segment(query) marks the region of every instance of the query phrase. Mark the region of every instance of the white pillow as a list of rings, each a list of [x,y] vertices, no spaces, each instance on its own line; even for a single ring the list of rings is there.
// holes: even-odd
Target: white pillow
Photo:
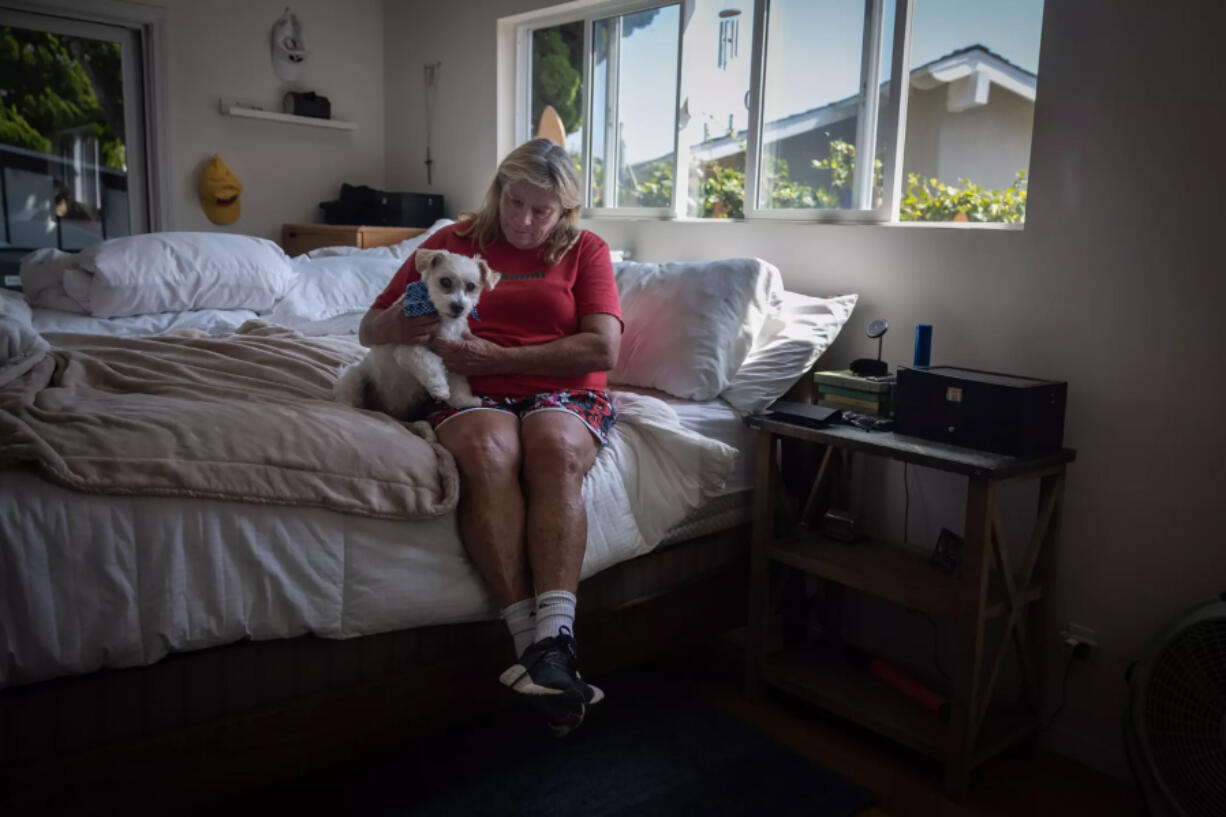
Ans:
[[[323,257],[311,259],[306,256],[298,256],[291,262],[296,275],[288,293],[274,307],[268,317],[272,322],[292,327],[332,318],[347,313],[367,311],[376,298],[386,287],[401,265],[400,260],[357,255]]]
[[[64,272],[65,290],[94,316],[109,317],[198,309],[248,309],[259,311],[270,309],[285,293],[294,275],[288,258],[276,243],[257,237],[224,233],[165,232],[145,234],[108,240],[79,252],[75,260],[75,267]]]
[[[50,346],[32,326],[30,308],[21,294],[8,290],[0,290],[0,387],[25,373],[43,358]]]
[[[745,258],[702,262],[656,264],[625,262],[613,265],[625,324],[617,364],[609,376],[610,382],[652,388],[686,399],[712,400],[726,388],[752,348],[753,342],[783,289],[779,269],[759,259]]]
[[[835,339],[850,316],[858,299],[856,293],[826,299],[784,291],[779,316],[766,321],[751,351],[740,368],[720,396],[743,415],[761,412],[787,392],[795,382],[807,372]]]

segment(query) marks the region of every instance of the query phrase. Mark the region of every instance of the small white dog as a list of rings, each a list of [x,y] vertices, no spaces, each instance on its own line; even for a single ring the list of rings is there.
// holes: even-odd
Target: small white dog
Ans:
[[[372,347],[364,359],[344,369],[334,388],[335,398],[342,403],[379,410],[399,418],[420,407],[428,396],[447,403],[455,409],[479,406],[481,401],[473,395],[466,377],[447,371],[441,359],[424,345],[386,344]],[[415,300],[414,285],[410,285],[407,310],[404,296],[389,308],[405,310],[407,314],[430,314],[436,311],[442,321],[436,337],[458,340],[465,331],[468,316],[473,312],[484,290],[492,290],[501,276],[479,257],[472,258],[442,250],[418,249],[414,258],[426,294]]]

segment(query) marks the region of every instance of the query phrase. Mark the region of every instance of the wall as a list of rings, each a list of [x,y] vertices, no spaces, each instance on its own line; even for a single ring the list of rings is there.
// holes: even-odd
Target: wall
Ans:
[[[356,122],[358,130],[345,131],[223,116],[218,112],[219,99],[224,97],[278,111],[285,86],[274,74],[270,59],[270,29],[287,5],[279,0],[164,0],[147,4],[167,8],[169,93],[171,112],[173,230],[222,230],[279,239],[281,223],[320,221],[319,201],[336,198],[341,182],[382,187],[385,177],[385,131],[383,105],[382,9],[379,0],[299,0],[291,5],[301,22],[309,54],[298,86],[330,98],[334,118]],[[199,206],[195,187],[201,166],[216,152],[243,184],[241,218],[225,227],[211,224]]]
[[[1030,215],[1024,231],[912,226],[883,227],[753,223],[588,222],[615,247],[631,248],[639,259],[692,259],[757,254],[779,265],[790,288],[809,293],[860,292],[862,303],[832,351],[842,362],[872,350],[862,331],[871,317],[886,316],[895,328],[885,339],[885,358],[896,364],[910,360],[912,326],[920,321],[935,324],[934,361],[1069,380],[1066,442],[1079,450],[1068,480],[1063,533],[1049,605],[1051,622],[1074,621],[1096,629],[1102,650],[1069,678],[1069,704],[1046,739],[1057,749],[1120,775],[1126,774],[1119,737],[1127,691],[1123,673],[1163,623],[1185,608],[1226,589],[1226,507],[1219,495],[1226,478],[1226,437],[1220,427],[1224,404],[1221,245],[1223,203],[1221,134],[1226,132],[1226,54],[1217,41],[1223,13],[1216,3],[1149,4],[1086,0],[1046,4],[1032,154]],[[423,61],[444,60],[436,133],[435,188],[447,195],[450,209],[476,206],[508,138],[497,126],[514,101],[497,95],[497,67],[511,65],[495,34],[497,18],[530,9],[532,2],[457,0],[447,5],[386,1],[388,61],[388,91],[415,81]],[[404,91],[409,108],[389,118],[389,180],[393,187],[423,185],[420,109]],[[938,481],[911,499],[918,520],[941,515],[914,504],[957,505],[957,488]],[[893,508],[901,504],[901,482],[891,473],[879,486]],[[1048,682],[1057,698],[1061,656],[1052,652]]]

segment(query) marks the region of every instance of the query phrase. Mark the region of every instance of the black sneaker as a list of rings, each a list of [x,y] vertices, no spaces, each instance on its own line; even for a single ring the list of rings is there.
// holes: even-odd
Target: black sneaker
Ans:
[[[523,696],[524,701],[544,715],[552,731],[559,736],[567,735],[582,723],[588,706],[600,702],[605,695],[599,688],[586,683],[579,674],[577,644],[569,628],[563,628],[558,636],[543,639],[530,645],[518,662],[504,671],[500,677],[501,683]]]

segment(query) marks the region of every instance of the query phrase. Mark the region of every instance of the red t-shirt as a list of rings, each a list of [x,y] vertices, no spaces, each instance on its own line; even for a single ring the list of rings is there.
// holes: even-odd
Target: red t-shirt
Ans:
[[[577,333],[581,315],[609,313],[621,320],[620,304],[607,243],[587,230],[559,262],[548,266],[542,261],[543,249],[519,250],[501,240],[479,254],[474,241],[455,235],[455,228],[466,223],[445,226],[423,242],[419,248],[440,249],[469,256],[481,254],[492,269],[502,274],[494,289],[483,293],[476,310],[481,320],[468,319],[471,333],[505,348],[544,343]],[[604,389],[608,385],[605,371],[569,377],[552,377],[537,375],[504,375],[470,377],[472,391],[499,396],[520,396],[571,389]],[[413,255],[409,257],[371,307],[380,310],[390,307],[404,292],[407,285],[419,279]]]

